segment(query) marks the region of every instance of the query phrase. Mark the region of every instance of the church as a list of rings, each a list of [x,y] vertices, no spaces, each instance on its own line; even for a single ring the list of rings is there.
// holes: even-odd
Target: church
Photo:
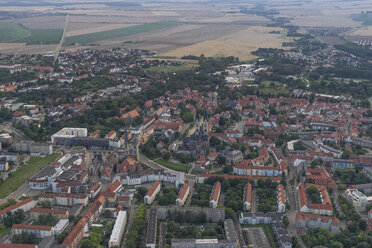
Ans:
[[[205,112],[203,120],[203,123],[200,122],[199,113],[197,113],[195,122],[196,130],[194,134],[193,134],[189,137],[184,137],[182,141],[182,144],[178,152],[178,153],[182,153],[195,159],[199,158],[202,155],[206,155],[208,152],[209,145],[208,138],[208,122],[207,113]]]

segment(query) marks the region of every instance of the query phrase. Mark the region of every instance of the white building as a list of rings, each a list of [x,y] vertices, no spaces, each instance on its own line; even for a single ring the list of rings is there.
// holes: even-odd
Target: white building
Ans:
[[[278,185],[276,189],[277,189],[277,200],[278,212],[283,212],[283,214],[286,210],[286,200],[285,189],[283,185],[281,184],[279,185]]]
[[[24,232],[31,234],[31,233],[35,234],[37,238],[44,239],[42,238],[48,237],[54,235],[54,230],[52,226],[47,226],[31,225],[17,224],[13,224],[12,229],[12,235],[18,235]]]
[[[346,195],[349,200],[352,201],[354,208],[359,211],[364,211],[367,204],[368,204],[368,200],[366,196],[361,192],[356,189],[347,189],[345,192]]]
[[[116,219],[115,224],[110,237],[109,243],[109,247],[118,247],[120,246],[120,242],[122,238],[126,224],[127,216],[126,211],[119,211],[119,212]]]
[[[87,128],[63,128],[63,129],[59,131],[53,135],[51,137],[51,141],[54,145],[55,141],[55,138],[58,137],[72,138],[73,137],[87,137],[87,132],[88,134]]]

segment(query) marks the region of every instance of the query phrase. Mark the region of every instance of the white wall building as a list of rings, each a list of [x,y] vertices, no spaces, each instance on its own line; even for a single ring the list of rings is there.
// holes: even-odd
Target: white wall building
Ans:
[[[122,238],[124,231],[126,225],[127,217],[126,211],[119,211],[119,212],[116,219],[115,224],[110,237],[109,243],[109,247],[113,247],[117,246],[118,247],[120,246],[120,242]]]

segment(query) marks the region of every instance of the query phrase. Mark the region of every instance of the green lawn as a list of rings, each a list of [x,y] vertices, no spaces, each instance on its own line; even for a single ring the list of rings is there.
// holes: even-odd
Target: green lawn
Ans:
[[[160,23],[152,23],[133,26],[122,28],[105,31],[87,34],[74,36],[66,38],[64,45],[71,45],[77,43],[81,44],[92,43],[104,40],[109,39],[120,37],[147,32],[162,29],[172,27],[178,25],[177,23],[158,22]]]
[[[21,39],[26,38],[29,36],[29,31],[17,23],[9,22],[0,22],[0,42],[10,42]]]
[[[168,168],[173,170],[187,173],[188,172],[190,168],[187,166],[180,164],[175,163],[161,159],[156,159],[155,162]]]
[[[20,39],[15,42],[18,42],[30,44],[55,44],[59,43],[63,33],[63,29],[31,29],[30,31],[31,35],[30,36],[23,39]]]
[[[9,233],[11,229],[11,227],[5,227],[4,224],[0,224],[0,239],[7,235]]]
[[[4,198],[14,191],[23,184],[31,177],[47,165],[54,161],[59,155],[60,154],[55,153],[45,157],[33,157],[23,166],[15,172],[3,182],[0,186],[0,198]]]

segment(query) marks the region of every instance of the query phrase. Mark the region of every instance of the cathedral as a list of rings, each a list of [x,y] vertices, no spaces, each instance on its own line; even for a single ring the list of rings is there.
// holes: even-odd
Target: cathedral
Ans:
[[[205,112],[203,120],[203,123],[201,124],[198,112],[197,114],[195,122],[196,130],[194,134],[189,137],[184,137],[182,141],[182,144],[178,153],[182,153],[195,159],[199,158],[201,155],[205,155],[207,154],[209,145],[208,140],[208,120],[206,112]]]

